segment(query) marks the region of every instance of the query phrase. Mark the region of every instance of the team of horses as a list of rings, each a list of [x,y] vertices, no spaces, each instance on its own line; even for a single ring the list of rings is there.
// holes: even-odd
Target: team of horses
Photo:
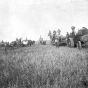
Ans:
[[[2,42],[0,43],[0,47],[4,47],[5,51],[7,51],[7,49],[16,49],[22,47],[30,46],[34,44],[36,42],[33,40],[28,40],[16,39],[17,40],[10,42],[12,43],[6,42]]]

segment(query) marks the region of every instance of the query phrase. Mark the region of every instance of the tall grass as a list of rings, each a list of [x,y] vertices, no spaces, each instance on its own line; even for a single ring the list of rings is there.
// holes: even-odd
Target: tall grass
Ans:
[[[37,45],[30,47],[22,48],[15,50],[8,50],[8,52],[1,51],[0,54],[0,88],[79,88],[88,87],[88,58],[86,51],[82,50],[80,51],[77,49],[65,47],[62,47],[58,48],[48,45],[42,46],[44,45]]]

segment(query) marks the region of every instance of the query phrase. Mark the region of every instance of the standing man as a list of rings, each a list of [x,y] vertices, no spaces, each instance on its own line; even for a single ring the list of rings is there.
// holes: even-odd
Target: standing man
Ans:
[[[74,39],[75,35],[75,26],[72,26],[72,28],[71,26],[72,32],[70,36]]]
[[[49,30],[48,37],[49,35],[51,41],[52,38],[51,31]]]
[[[68,40],[69,36],[69,33],[67,32],[66,37]]]
[[[58,34],[59,35],[60,35],[61,31],[59,28],[57,32]]]
[[[57,38],[60,42],[61,40],[61,31],[62,30],[58,29],[57,34]]]
[[[66,36],[67,42],[67,46],[69,42],[69,37],[70,37],[69,33],[67,32]]]
[[[49,31],[48,35],[50,38],[50,43],[52,43],[52,34],[50,30]]]
[[[55,39],[56,48],[58,46],[60,41],[61,41],[61,35],[60,37],[61,30],[59,29],[57,30],[56,41]]]
[[[43,39],[40,34],[40,39],[39,40],[41,44],[43,41]]]
[[[56,36],[56,31],[54,29],[53,34],[53,42],[55,42]]]

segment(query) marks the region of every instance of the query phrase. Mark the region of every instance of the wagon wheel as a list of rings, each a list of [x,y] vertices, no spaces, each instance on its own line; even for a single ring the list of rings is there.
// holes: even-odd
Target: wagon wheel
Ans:
[[[74,47],[74,42],[73,38],[70,38],[68,42],[68,46],[70,47]]]
[[[80,51],[82,49],[82,45],[80,41],[78,41],[77,43],[77,47]]]

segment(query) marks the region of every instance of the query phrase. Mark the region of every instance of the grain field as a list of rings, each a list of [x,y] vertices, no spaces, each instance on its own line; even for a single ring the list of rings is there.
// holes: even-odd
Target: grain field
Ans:
[[[3,49],[0,49],[0,88],[87,88],[88,86],[88,56],[86,51],[84,50],[79,50],[75,48],[61,47],[57,48],[53,46],[49,45],[34,45],[30,47],[25,47],[13,50],[9,50],[6,52],[5,53]]]

